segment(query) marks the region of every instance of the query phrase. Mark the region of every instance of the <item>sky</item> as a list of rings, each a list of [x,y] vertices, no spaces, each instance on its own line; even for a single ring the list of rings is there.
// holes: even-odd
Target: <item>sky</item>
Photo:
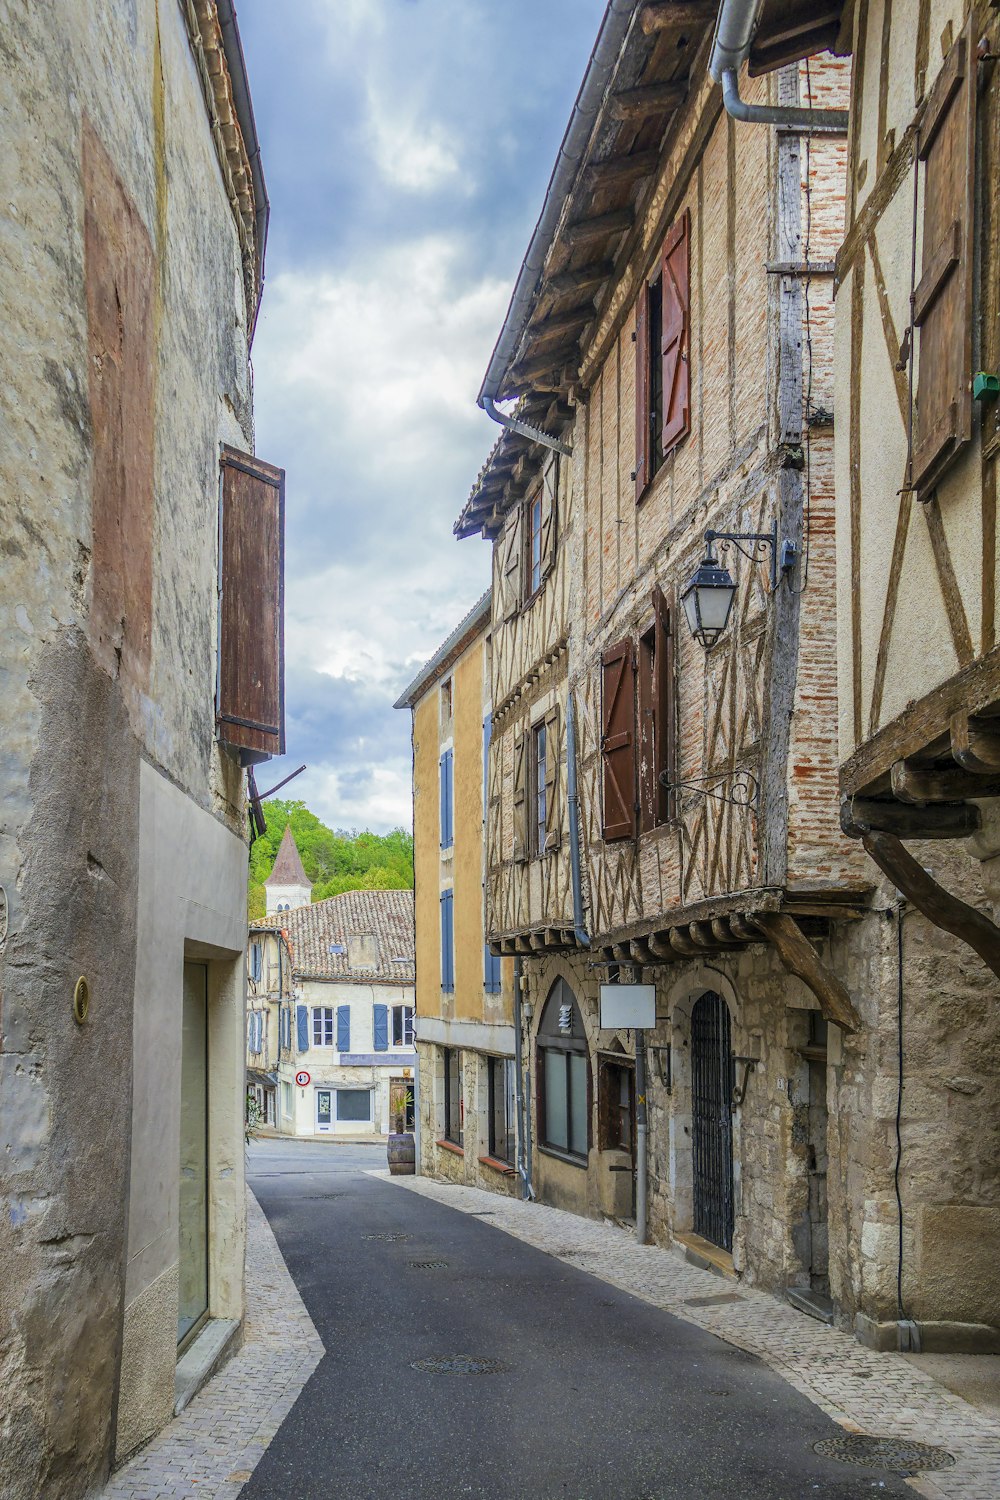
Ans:
[[[241,0],[238,14],[271,208],[264,293],[253,348],[256,453],[286,470],[286,755],[258,772],[262,791],[305,762],[309,768],[281,794],[298,797],[332,827],[382,830],[411,824],[410,715],[391,704],[489,584],[490,546],[479,537],[458,542],[451,529],[499,429],[475,402],[604,11],[600,0],[317,0]]]

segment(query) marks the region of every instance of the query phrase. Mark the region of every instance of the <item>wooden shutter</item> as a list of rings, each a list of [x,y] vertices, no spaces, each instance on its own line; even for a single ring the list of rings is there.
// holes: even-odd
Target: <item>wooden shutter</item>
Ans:
[[[602,691],[603,839],[608,842],[635,837],[636,831],[635,688],[635,662],[632,641],[625,641],[605,652],[602,662]]]
[[[384,1004],[375,1004],[373,1008],[373,1038],[375,1051],[388,1051],[388,1007]]]
[[[337,1051],[342,1052],[350,1052],[350,1004],[337,1006]]]
[[[304,1052],[309,1051],[309,1025],[308,1010],[305,1005],[297,1005],[297,1051]]]
[[[513,858],[515,862],[526,862],[529,855],[528,826],[527,767],[528,736],[524,733],[515,735],[514,746],[514,754],[512,800],[513,814]]]
[[[557,502],[559,459],[557,454],[552,453],[543,470],[541,498],[540,569],[542,583],[550,575],[554,567],[557,541]]]
[[[663,408],[662,451],[665,456],[690,430],[690,374],[689,353],[690,307],[689,241],[690,215],[687,209],[667,234],[661,259],[662,309],[661,341]]]
[[[441,915],[441,989],[450,992],[454,990],[454,954],[453,931],[453,891],[448,890],[440,895]]]
[[[245,763],[284,753],[283,586],[284,556],[284,471],[225,446],[221,456],[219,563],[219,630],[217,690],[217,729],[221,742],[247,752]]]
[[[672,616],[663,593],[657,585],[653,590],[653,604],[656,621],[656,639],[653,702],[656,781],[656,816],[659,823],[668,822],[673,814],[673,794],[669,786],[664,786],[660,774],[665,774],[669,782],[675,774],[674,639],[672,628]]]
[[[560,709],[556,704],[545,717],[546,741],[545,777],[546,806],[545,852],[557,849],[561,843],[562,833],[561,777],[560,772],[562,753],[560,734]]]
[[[919,130],[919,157],[925,164],[921,277],[914,297],[914,321],[919,329],[919,358],[912,482],[918,492],[931,488],[972,434],[972,346],[975,201],[976,64],[970,24],[953,45],[928,98]]]
[[[649,447],[651,436],[651,380],[649,334],[649,285],[643,282],[636,309],[635,350],[635,398],[636,457],[634,477],[636,502],[640,499],[649,482],[651,469]]]
[[[439,765],[440,787],[440,843],[442,849],[450,848],[453,843],[453,751],[448,750],[441,756]]]
[[[519,505],[512,513],[500,538],[499,557],[499,588],[502,620],[510,620],[519,610],[521,598],[521,509]]]

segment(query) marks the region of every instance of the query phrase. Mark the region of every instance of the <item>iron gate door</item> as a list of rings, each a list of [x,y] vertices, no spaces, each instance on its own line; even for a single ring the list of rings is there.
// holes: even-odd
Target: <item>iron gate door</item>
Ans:
[[[692,1014],[692,1122],[694,1231],[722,1249],[731,1250],[733,1235],[733,1185],[731,1100],[733,1088],[730,1015],[725,1001],[714,992],[705,992],[695,1004]]]

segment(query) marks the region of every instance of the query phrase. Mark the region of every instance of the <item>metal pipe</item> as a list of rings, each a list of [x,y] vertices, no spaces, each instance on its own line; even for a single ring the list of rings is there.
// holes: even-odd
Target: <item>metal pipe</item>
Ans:
[[[577,783],[575,726],[575,713],[573,693],[570,689],[567,694],[566,726],[567,730],[567,794],[569,825],[574,932],[577,942],[584,947],[590,947],[590,940],[583,925],[583,912],[579,836],[579,801]]]
[[[560,440],[550,436],[540,429],[500,410],[490,396],[480,396],[480,404],[489,416],[500,425],[543,445],[556,452],[568,456],[572,455],[572,448]]]
[[[740,98],[736,71],[730,68],[724,71],[721,79],[724,105],[728,113],[739,121],[772,125],[791,125],[806,130],[847,130],[849,121],[848,110],[832,109],[816,109],[805,107],[758,105],[747,103]]]
[[[513,1001],[515,1040],[515,1103],[517,1122],[516,1165],[521,1181],[523,1199],[534,1198],[530,1177],[530,1163],[528,1139],[530,1128],[527,1113],[524,1083],[523,1060],[521,987],[522,973],[522,961],[519,955],[514,956],[514,994]]]
[[[636,1091],[636,1240],[641,1245],[647,1244],[648,1153],[647,1146],[647,1112],[646,1099],[647,1081],[645,1031],[640,1028],[635,1031]]]
[[[509,364],[522,337],[543,267],[562,213],[608,89],[614,69],[636,13],[635,0],[610,0],[549,182],[541,212],[515,284],[511,300],[478,397],[479,404],[495,419],[508,426],[507,420],[490,408],[498,395]]]
[[[756,27],[762,0],[723,0],[717,21],[709,63],[709,73],[718,82],[722,82],[726,70],[738,71],[747,57]]]

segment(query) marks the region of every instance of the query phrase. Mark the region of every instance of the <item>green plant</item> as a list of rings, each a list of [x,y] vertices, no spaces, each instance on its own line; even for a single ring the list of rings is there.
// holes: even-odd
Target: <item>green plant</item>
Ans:
[[[263,1122],[263,1112],[256,1095],[248,1093],[246,1103],[245,1128],[245,1141],[247,1145],[256,1137]]]

